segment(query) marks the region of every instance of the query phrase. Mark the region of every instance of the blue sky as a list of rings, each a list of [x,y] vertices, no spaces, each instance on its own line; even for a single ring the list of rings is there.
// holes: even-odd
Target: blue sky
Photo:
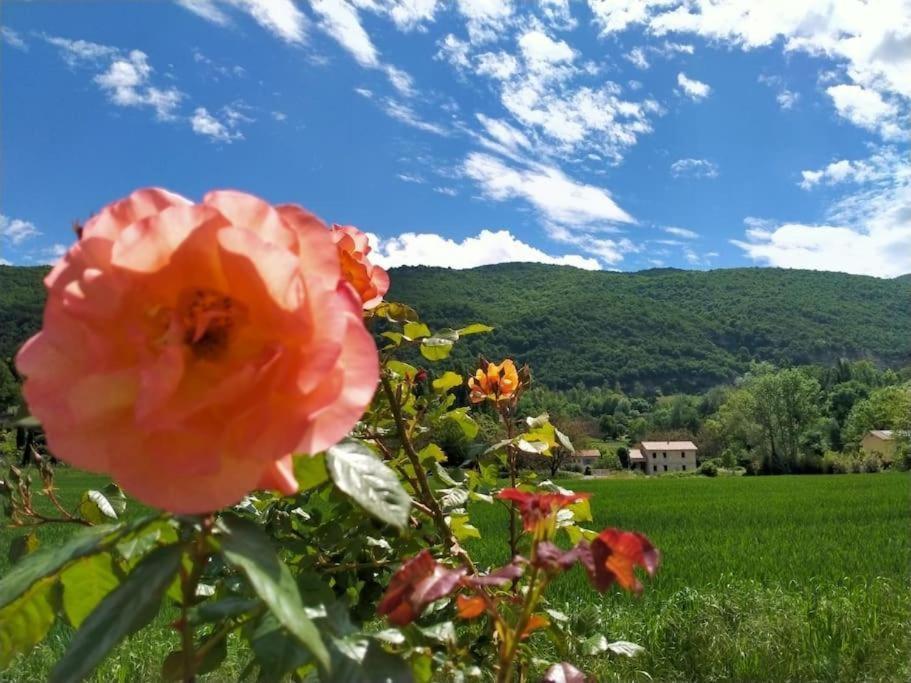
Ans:
[[[510,2],[503,0],[181,0],[173,2],[4,2],[0,51],[2,178],[0,182],[0,259],[9,264],[50,262],[72,241],[71,223],[141,186],[160,185],[195,199],[217,186],[243,189],[276,202],[299,202],[331,222],[355,224],[375,237],[379,262],[464,267],[518,259],[624,271],[658,267],[705,268],[766,265],[834,270],[890,277],[911,271],[911,161],[908,140],[911,93],[911,4],[907,1],[803,0],[617,0]]]

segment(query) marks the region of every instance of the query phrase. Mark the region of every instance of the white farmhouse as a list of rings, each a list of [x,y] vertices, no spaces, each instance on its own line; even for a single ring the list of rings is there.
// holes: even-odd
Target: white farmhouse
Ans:
[[[687,471],[693,471],[697,470],[696,457],[697,446],[692,441],[642,441],[638,449],[631,450],[630,464],[631,468],[639,469],[648,474],[658,474],[666,472]]]

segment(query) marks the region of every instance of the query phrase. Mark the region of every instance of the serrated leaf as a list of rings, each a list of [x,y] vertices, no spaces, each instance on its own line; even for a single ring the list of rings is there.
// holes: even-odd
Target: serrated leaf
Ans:
[[[582,651],[585,655],[592,656],[605,652],[608,648],[608,642],[605,636],[600,634],[596,634],[583,641],[582,646]]]
[[[406,337],[411,340],[416,340],[425,337],[429,337],[432,333],[426,324],[418,322],[408,322],[403,327],[403,332]]]
[[[448,518],[450,527],[455,537],[458,541],[463,541],[472,538],[481,538],[480,531],[470,523],[470,519],[468,514],[463,513],[461,514],[453,514]]]
[[[474,439],[479,430],[478,425],[468,413],[468,408],[462,408],[450,411],[444,415],[444,419],[451,420],[456,423],[464,436],[469,439]]]
[[[61,581],[63,592],[62,600],[64,611],[71,625],[78,628],[86,618],[105,596],[117,587],[119,579],[115,572],[111,556],[105,552],[84,558],[65,569],[61,575]]]
[[[62,544],[40,548],[17,564],[0,580],[0,607],[5,606],[22,594],[34,583],[61,570],[64,566],[81,558],[105,550],[124,534],[147,523],[150,518],[144,518],[128,524],[117,527],[105,526],[94,527],[75,535]]]
[[[397,375],[404,378],[413,379],[417,373],[417,369],[413,366],[405,362],[394,360],[390,360],[385,365],[386,368]]]
[[[397,474],[376,457],[371,450],[358,441],[348,439],[330,448],[326,455],[326,463],[330,476],[337,487],[351,498],[361,507],[379,520],[401,529],[407,525],[408,521],[411,499],[400,483]]]
[[[31,585],[26,592],[0,610],[0,670],[5,669],[17,654],[25,652],[43,639],[55,620],[54,591],[57,577],[46,577]]]
[[[86,520],[94,524],[98,524],[117,520],[118,518],[113,506],[101,492],[96,490],[89,490],[83,493],[78,508],[79,514]]]
[[[438,361],[447,358],[450,354],[453,347],[453,340],[438,336],[423,338],[420,347],[420,351],[423,357],[431,361]]]
[[[442,449],[435,443],[430,443],[418,452],[419,457],[422,464],[429,468],[432,462],[433,465],[438,466],[440,462],[446,460],[446,455]]]
[[[515,441],[516,448],[524,452],[537,455],[548,454],[548,444],[541,441],[529,441],[524,438],[520,438]]]
[[[293,470],[301,491],[306,491],[314,488],[329,480],[329,475],[326,467],[324,454],[321,453],[310,457],[306,456],[295,456],[293,459]]]
[[[440,504],[444,510],[450,510],[454,508],[461,508],[467,503],[469,496],[468,491],[461,487],[454,487],[452,488],[441,489],[437,492],[440,494]]]
[[[447,371],[441,376],[432,382],[432,385],[435,391],[439,393],[443,393],[455,387],[460,386],[463,382],[462,376],[452,371]]]
[[[250,585],[282,626],[295,636],[310,652],[325,671],[329,666],[329,654],[319,635],[318,631],[305,610],[296,582],[286,565],[282,563],[270,539],[259,526],[252,522],[232,515],[225,515],[221,521],[225,533],[220,536],[222,552],[229,563],[239,569],[246,577]]]
[[[313,661],[312,653],[307,649],[281,625],[273,614],[265,614],[252,632],[250,640],[256,660],[260,667],[259,681],[278,681],[297,669]]]
[[[84,679],[122,639],[150,623],[158,613],[164,593],[178,571],[183,553],[183,546],[171,545],[155,549],[141,560],[120,585],[107,595],[87,617],[71,640],[65,653],[55,666],[49,677],[50,683],[61,683]]]
[[[473,323],[457,330],[460,336],[464,336],[469,335],[483,333],[488,333],[493,331],[495,327],[479,323]]]

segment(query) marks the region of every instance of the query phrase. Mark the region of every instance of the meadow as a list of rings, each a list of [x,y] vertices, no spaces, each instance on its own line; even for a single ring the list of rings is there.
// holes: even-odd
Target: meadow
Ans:
[[[562,484],[592,494],[593,528],[613,526],[644,531],[662,551],[663,565],[640,598],[614,592],[601,597],[590,588],[583,573],[577,568],[551,586],[551,606],[570,621],[580,641],[567,644],[579,654],[578,664],[601,680],[694,680],[907,681],[911,675],[911,593],[909,587],[911,560],[911,477],[905,473],[887,473],[870,475],[574,480]],[[148,630],[121,646],[96,675],[98,681],[159,680],[158,664],[177,642],[167,625],[173,616],[163,611],[154,630]],[[503,509],[480,504],[474,518],[483,538],[471,543],[471,551],[482,564],[494,565],[506,561]],[[70,633],[59,626],[48,640],[0,676],[1,681],[41,681],[63,650]],[[80,490],[105,483],[100,478],[67,469],[57,476],[62,500],[74,502]],[[631,641],[645,646],[645,652],[632,659],[598,651],[600,638]],[[556,645],[544,635],[534,635],[528,645],[544,660],[556,657]],[[233,647],[219,678],[242,671],[247,655]],[[67,525],[38,529],[45,544],[74,531]],[[20,531],[0,530],[0,572],[5,571],[8,541]]]

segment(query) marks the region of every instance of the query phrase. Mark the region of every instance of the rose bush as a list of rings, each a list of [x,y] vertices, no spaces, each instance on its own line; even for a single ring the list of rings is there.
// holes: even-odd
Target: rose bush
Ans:
[[[109,474],[116,484],[84,493],[76,509],[66,510],[55,494],[53,465],[39,457],[40,492],[34,493],[29,472],[12,467],[0,486],[6,516],[13,525],[74,524],[91,527],[55,548],[43,548],[33,531],[18,538],[13,549],[18,562],[0,581],[0,670],[45,637],[57,619],[77,629],[49,680],[74,681],[89,675],[116,643],[149,624],[163,603],[180,610],[172,625],[180,640],[161,665],[162,679],[189,681],[219,668],[229,644],[243,638],[252,658],[244,671],[266,681],[317,676],[326,681],[526,680],[539,673],[547,680],[583,681],[584,673],[566,661],[542,664],[528,645],[546,633],[565,660],[577,651],[545,594],[552,579],[580,563],[596,589],[643,590],[637,571],[653,576],[661,558],[642,534],[609,528],[599,532],[582,526],[592,520],[588,496],[542,481],[521,467],[523,456],[547,457],[573,446],[545,415],[518,417],[518,399],[532,382],[528,366],[483,360],[468,381],[454,370],[417,367],[408,361],[444,362],[462,337],[491,331],[482,323],[432,331],[408,305],[383,301],[390,278],[371,261],[367,236],[352,226],[328,226],[298,206],[275,206],[240,192],[211,192],[198,204],[163,190],[147,189],[106,207],[83,226],[78,241],[47,276],[48,297],[42,330],[24,345],[17,358],[31,415],[21,424],[42,423],[52,454],[78,467]],[[510,559],[500,567],[478,566],[469,543],[481,535],[471,519],[477,505],[506,505]],[[470,407],[495,411],[507,438],[495,444],[478,444],[465,467],[448,467],[441,434],[457,431],[466,442],[478,438]],[[119,487],[164,512],[122,521],[128,502]],[[36,500],[40,495],[57,511],[51,515]]]

